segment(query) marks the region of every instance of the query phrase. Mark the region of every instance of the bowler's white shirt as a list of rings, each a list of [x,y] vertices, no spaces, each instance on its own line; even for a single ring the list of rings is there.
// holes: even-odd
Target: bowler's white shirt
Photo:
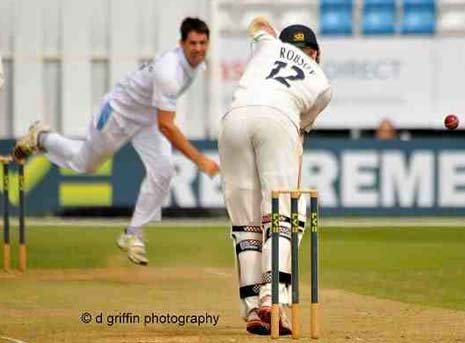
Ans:
[[[256,42],[251,60],[249,62],[234,94],[231,109],[246,106],[253,106],[257,105],[273,107],[289,117],[297,128],[309,131],[316,117],[327,105],[331,98],[331,87],[324,73],[318,64],[301,50],[289,44],[283,42],[264,31],[259,31],[251,37]]]
[[[138,69],[129,73],[121,80],[116,85],[106,96],[114,110],[120,113],[125,117],[134,121],[142,125],[152,124],[156,122],[157,109],[168,111],[176,111],[176,103],[177,99],[189,86],[193,81],[199,70],[205,69],[204,62],[195,68],[190,66],[181,47],[178,47],[155,58],[149,63],[143,65]]]

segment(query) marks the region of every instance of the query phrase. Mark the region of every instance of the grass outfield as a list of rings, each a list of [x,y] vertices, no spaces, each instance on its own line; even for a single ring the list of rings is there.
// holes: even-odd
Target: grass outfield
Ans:
[[[405,302],[465,311],[465,229],[456,227],[400,228],[338,228],[324,227],[321,236],[321,287],[344,290],[361,294]],[[56,228],[40,226],[28,226],[28,269],[84,269],[114,267],[132,267],[128,260],[113,258],[118,252],[114,242],[121,230],[114,227],[76,227]],[[192,267],[234,269],[232,245],[227,227],[161,227],[146,229],[150,267],[157,268]],[[308,236],[306,236],[301,254],[302,280],[308,283]],[[12,284],[3,281],[0,285],[0,295],[11,293]],[[18,263],[14,254],[13,264]],[[12,249],[15,254],[17,250],[13,245]]]

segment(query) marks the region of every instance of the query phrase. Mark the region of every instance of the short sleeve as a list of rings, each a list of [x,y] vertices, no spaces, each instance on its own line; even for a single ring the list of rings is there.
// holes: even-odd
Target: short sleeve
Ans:
[[[175,68],[170,65],[164,65],[163,63],[155,66],[153,82],[153,104],[156,108],[167,111],[176,111],[176,104],[177,98],[180,88],[177,81],[176,77]]]

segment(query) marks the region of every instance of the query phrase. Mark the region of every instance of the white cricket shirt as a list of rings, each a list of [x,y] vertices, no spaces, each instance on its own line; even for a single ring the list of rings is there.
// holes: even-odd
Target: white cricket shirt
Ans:
[[[138,69],[129,73],[121,80],[116,85],[107,96],[113,109],[121,114],[125,117],[134,121],[142,125],[152,124],[156,121],[157,109],[168,111],[176,111],[176,101],[192,83],[199,70],[205,69],[205,62],[194,68],[190,66],[181,47],[178,47],[155,58],[149,63],[143,65]]]
[[[253,106],[257,105],[273,107],[289,117],[297,128],[309,131],[316,117],[329,103],[332,93],[330,85],[323,71],[317,63],[298,48],[283,42],[264,31],[259,31],[252,37],[256,44],[252,57],[249,62],[234,94],[231,109],[246,106]]]

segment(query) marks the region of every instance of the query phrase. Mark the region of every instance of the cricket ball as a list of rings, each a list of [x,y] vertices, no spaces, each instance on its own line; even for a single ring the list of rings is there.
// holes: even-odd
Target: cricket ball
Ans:
[[[453,114],[450,114],[445,117],[444,124],[447,129],[452,130],[456,129],[459,125],[459,120],[457,116]]]

